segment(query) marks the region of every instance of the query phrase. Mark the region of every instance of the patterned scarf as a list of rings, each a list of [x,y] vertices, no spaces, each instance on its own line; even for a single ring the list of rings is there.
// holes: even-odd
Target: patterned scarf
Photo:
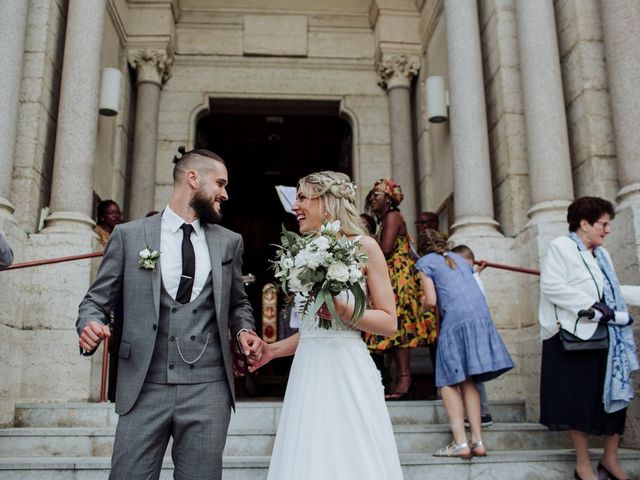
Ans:
[[[604,408],[606,412],[612,413],[627,407],[634,395],[634,390],[631,381],[631,373],[640,369],[640,365],[637,355],[637,351],[631,326],[608,325],[610,343],[608,351],[607,364],[603,395]],[[597,262],[604,276],[604,302],[615,311],[628,311],[624,301],[618,278],[603,249],[599,247],[594,247],[594,254]],[[568,235],[578,246],[579,251],[587,251],[585,245],[574,231]]]

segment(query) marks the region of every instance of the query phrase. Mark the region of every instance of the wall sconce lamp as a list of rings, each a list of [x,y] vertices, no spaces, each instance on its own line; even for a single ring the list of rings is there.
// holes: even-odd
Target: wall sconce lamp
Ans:
[[[443,76],[429,76],[426,80],[426,103],[428,120],[432,123],[440,123],[445,122],[448,118],[448,93],[445,89],[445,84]]]
[[[117,115],[119,108],[120,95],[121,73],[119,69],[115,68],[104,68],[102,71],[99,104],[99,114],[106,116],[113,116]]]

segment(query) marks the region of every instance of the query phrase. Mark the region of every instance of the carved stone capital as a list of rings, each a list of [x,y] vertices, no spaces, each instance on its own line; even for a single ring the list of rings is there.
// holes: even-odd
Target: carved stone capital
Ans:
[[[397,87],[409,88],[413,77],[417,74],[420,68],[420,61],[419,57],[415,55],[397,54],[380,55],[375,65],[379,78],[378,84],[382,87],[388,90]]]
[[[173,62],[173,57],[172,53],[166,49],[150,48],[139,48],[135,49],[131,49],[128,54],[128,59],[129,63],[136,71],[137,77],[136,84],[147,82],[154,83],[161,86],[171,77],[171,69]]]

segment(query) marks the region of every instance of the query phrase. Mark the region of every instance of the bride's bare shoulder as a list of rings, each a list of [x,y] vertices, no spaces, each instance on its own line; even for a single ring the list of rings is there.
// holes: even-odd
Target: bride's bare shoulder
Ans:
[[[363,250],[370,256],[372,255],[383,254],[377,242],[373,237],[367,236],[362,236],[359,240]]]

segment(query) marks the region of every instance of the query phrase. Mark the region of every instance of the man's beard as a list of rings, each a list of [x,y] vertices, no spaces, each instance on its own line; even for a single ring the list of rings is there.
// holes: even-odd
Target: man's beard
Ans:
[[[208,198],[199,190],[197,190],[190,202],[190,206],[194,209],[201,223],[211,224],[215,224],[219,223],[222,217],[220,213],[215,210],[212,200]]]

